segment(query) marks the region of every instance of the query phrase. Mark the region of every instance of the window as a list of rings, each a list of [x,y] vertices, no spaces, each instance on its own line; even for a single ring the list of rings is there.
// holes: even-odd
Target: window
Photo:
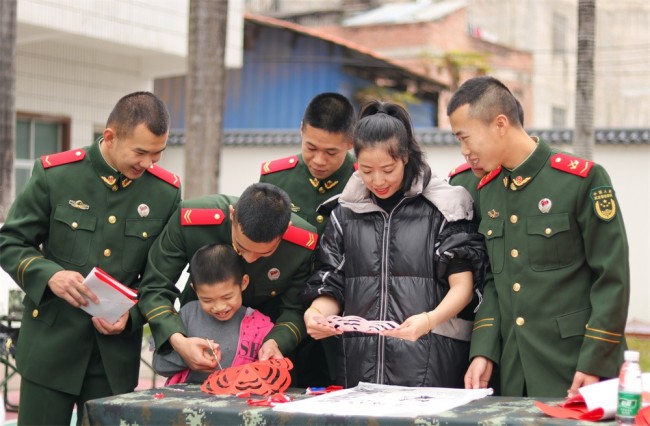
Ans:
[[[41,156],[69,149],[70,120],[63,118],[30,115],[17,113],[16,131],[15,172],[15,194],[19,193],[23,188],[31,175],[34,160]]]
[[[555,128],[562,128],[566,127],[566,111],[564,108],[558,107],[553,107],[552,110],[552,127]]]
[[[567,21],[566,17],[562,15],[557,13],[553,13],[552,50],[553,54],[561,55],[566,53],[566,33]]]

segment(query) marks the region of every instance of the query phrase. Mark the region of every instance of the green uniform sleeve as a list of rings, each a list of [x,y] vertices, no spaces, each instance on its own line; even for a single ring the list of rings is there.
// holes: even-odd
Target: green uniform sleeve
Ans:
[[[23,191],[17,198],[10,209],[6,222],[0,230],[0,262],[3,268],[24,291],[35,305],[39,305],[45,293],[49,279],[57,272],[65,269],[52,260],[46,259],[41,251],[40,246],[46,239],[49,233],[49,224],[51,211],[48,184],[43,167],[37,159],[33,170],[33,174]]]
[[[140,287],[138,305],[140,310],[150,325],[151,330],[157,349],[169,350],[168,339],[175,333],[187,334],[185,327],[173,305],[180,294],[175,284],[188,263],[184,241],[181,234],[180,223],[180,209],[177,209],[171,217],[168,223],[149,251],[147,264]]]
[[[500,363],[501,353],[500,330],[501,318],[497,294],[492,274],[489,270],[486,275],[483,294],[483,299],[475,318],[472,331],[470,351],[470,359],[478,356],[482,356],[488,358],[496,364]]]
[[[602,167],[595,165],[590,174],[583,184],[577,202],[578,220],[582,235],[587,262],[592,272],[593,279],[590,294],[583,295],[590,298],[592,310],[586,327],[584,340],[581,348],[576,370],[601,377],[616,377],[622,358],[622,354],[626,347],[624,336],[630,292],[629,251],[623,219],[609,176]]]
[[[265,340],[274,339],[277,343],[282,354],[286,356],[294,350],[306,335],[306,327],[304,323],[304,309],[300,300],[300,295],[312,270],[313,262],[313,252],[305,250],[305,260],[292,276],[289,288],[282,294],[279,309],[279,314],[274,327],[265,338]]]

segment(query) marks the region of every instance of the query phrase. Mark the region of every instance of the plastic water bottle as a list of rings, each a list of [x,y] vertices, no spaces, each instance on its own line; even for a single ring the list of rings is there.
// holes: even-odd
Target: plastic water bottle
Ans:
[[[624,362],[621,368],[619,376],[618,398],[616,420],[618,425],[634,425],[636,415],[641,406],[642,384],[641,371],[639,363],[639,352],[635,351],[625,351],[624,356]]]

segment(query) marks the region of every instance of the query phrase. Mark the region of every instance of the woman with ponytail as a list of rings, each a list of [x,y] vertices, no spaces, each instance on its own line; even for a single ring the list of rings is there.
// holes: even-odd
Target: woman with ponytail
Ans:
[[[463,387],[463,377],[468,365],[469,343],[474,308],[473,295],[481,290],[487,262],[483,240],[472,221],[472,200],[464,188],[452,186],[432,173],[414,136],[410,118],[406,110],[397,104],[373,101],[363,107],[354,134],[354,148],[359,168],[352,176],[341,195],[328,201],[322,208],[333,209],[330,222],[320,240],[315,273],[308,281],[303,297],[307,309],[304,316],[308,333],[315,339],[338,335],[340,344],[337,380],[346,388],[362,382],[410,386]],[[398,328],[380,333],[343,332],[329,325],[326,318],[331,315],[354,315],[370,320],[394,321],[400,324]]]

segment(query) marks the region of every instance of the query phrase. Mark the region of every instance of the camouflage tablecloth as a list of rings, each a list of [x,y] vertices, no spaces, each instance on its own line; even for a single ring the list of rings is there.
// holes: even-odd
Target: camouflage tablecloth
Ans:
[[[217,396],[206,394],[200,390],[198,385],[175,385],[87,401],[83,421],[83,425],[120,425],[124,426],[167,425],[187,425],[191,426],[226,425],[264,426],[281,425],[411,425],[425,426],[432,425],[595,425],[589,422],[579,422],[549,418],[537,409],[532,398],[487,397],[436,415],[411,418],[346,416],[344,412],[318,416],[308,414],[275,412],[271,407],[249,406],[246,398],[239,398],[232,396]],[[297,399],[310,398],[300,389],[289,389],[287,394]],[[560,402],[558,400],[537,398],[546,403]],[[613,422],[598,422],[598,425],[613,425]]]

